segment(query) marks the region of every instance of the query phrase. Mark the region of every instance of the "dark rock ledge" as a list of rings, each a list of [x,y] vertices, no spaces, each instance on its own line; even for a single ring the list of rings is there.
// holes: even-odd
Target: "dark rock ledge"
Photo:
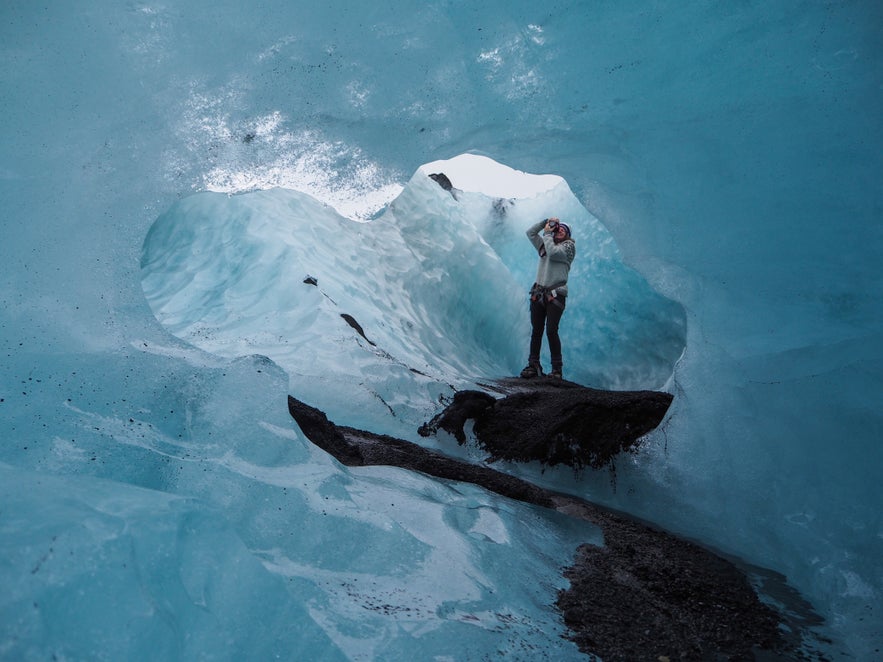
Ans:
[[[580,545],[573,565],[563,572],[572,585],[558,594],[557,604],[572,639],[584,653],[597,655],[606,660],[717,660],[800,659],[793,637],[783,637],[783,616],[759,600],[745,574],[733,563],[700,546],[629,517],[571,496],[559,494],[490,468],[452,458],[404,440],[337,425],[328,420],[324,413],[289,396],[289,411],[308,439],[348,466],[391,465],[450,480],[470,482],[507,497],[546,507],[590,522],[602,528],[605,546]],[[539,380],[504,380],[488,387],[508,396],[501,400],[467,391],[422,433],[441,427],[460,437],[466,420],[474,417],[481,443],[496,456],[537,459],[548,463],[567,462],[561,449],[543,455],[540,438],[533,433],[518,436],[526,427],[533,431],[552,412],[572,407],[590,419],[592,424],[572,420],[545,442],[552,446],[577,430],[591,427],[602,451],[585,451],[592,444],[566,441],[579,457],[568,463],[601,466],[615,454],[614,448],[627,449],[663,418],[670,396],[593,392],[577,394],[582,387]],[[495,434],[514,434],[517,439],[528,439],[517,453],[507,452],[504,438]],[[557,392],[556,404],[548,399]]]
[[[487,392],[470,390],[456,392],[452,403],[431,421],[420,428],[419,433],[425,437],[441,429],[453,435],[462,445],[465,441],[464,424],[471,418],[474,422],[473,432],[479,445],[489,453],[489,461],[502,459],[523,462],[538,461],[545,465],[565,464],[580,469],[586,466],[597,469],[610,464],[619,453],[636,449],[640,439],[661,423],[672,401],[671,394],[652,391],[606,391],[588,388],[565,380],[546,378],[528,380],[511,378],[496,381],[486,387],[504,396],[499,399]]]

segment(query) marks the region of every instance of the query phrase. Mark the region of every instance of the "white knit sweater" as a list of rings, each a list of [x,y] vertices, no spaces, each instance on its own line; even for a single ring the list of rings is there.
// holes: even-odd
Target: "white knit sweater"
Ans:
[[[567,282],[571,264],[576,254],[575,242],[569,238],[556,244],[551,233],[542,231],[547,221],[543,220],[531,226],[526,233],[527,237],[539,252],[541,248],[545,248],[545,255],[540,257],[536,278],[536,283],[543,287],[549,287],[556,286],[557,291],[563,296],[567,295]]]

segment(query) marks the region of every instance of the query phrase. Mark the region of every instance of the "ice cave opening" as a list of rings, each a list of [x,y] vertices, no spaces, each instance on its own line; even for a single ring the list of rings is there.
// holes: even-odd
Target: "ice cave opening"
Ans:
[[[420,166],[395,198],[377,214],[365,209],[348,217],[309,193],[279,188],[235,193],[200,193],[181,200],[157,219],[144,241],[141,284],[156,318],[178,338],[225,358],[257,353],[269,357],[289,374],[292,392],[350,424],[411,433],[437,407],[439,394],[475,380],[517,374],[527,355],[526,293],[536,269],[533,250],[523,233],[536,220],[555,215],[568,219],[577,241],[578,255],[571,272],[568,314],[562,323],[569,380],[604,389],[665,389],[687,341],[684,308],[655,292],[641,276],[624,264],[609,231],[575,197],[563,177],[520,172],[480,154],[466,154]],[[430,176],[441,173],[448,179],[444,186]]]

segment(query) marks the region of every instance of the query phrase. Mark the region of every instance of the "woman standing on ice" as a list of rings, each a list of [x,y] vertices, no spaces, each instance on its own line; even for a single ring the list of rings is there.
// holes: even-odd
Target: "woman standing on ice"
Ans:
[[[521,372],[522,378],[531,378],[543,375],[540,359],[540,352],[544,327],[548,339],[552,370],[549,376],[561,379],[563,364],[561,343],[558,332],[559,323],[566,305],[568,273],[576,251],[569,226],[553,217],[536,223],[527,230],[526,235],[538,251],[539,259],[536,280],[530,291],[530,314],[532,328],[528,364]]]

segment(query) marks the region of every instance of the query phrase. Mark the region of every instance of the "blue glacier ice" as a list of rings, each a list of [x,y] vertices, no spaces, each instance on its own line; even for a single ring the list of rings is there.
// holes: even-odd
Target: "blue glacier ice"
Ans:
[[[883,9],[877,2],[685,3],[369,3],[107,2],[34,4],[13,0],[0,8],[0,98],[6,130],[0,158],[0,434],[0,659],[481,659],[499,654],[518,659],[578,659],[552,605],[578,543],[604,544],[595,527],[480,490],[387,467],[346,468],[310,444],[286,411],[287,393],[323,409],[334,422],[391,434],[481,460],[449,439],[422,440],[415,431],[454,390],[520,369],[526,357],[525,293],[536,262],[523,233],[530,221],[553,213],[572,221],[579,249],[564,326],[566,376],[594,387],[667,389],[676,396],[666,422],[610,474],[510,465],[497,468],[620,509],[782,575],[823,615],[833,659],[874,659],[883,647],[883,413],[883,277],[883,185]],[[426,176],[442,170],[453,179],[453,196]]]

